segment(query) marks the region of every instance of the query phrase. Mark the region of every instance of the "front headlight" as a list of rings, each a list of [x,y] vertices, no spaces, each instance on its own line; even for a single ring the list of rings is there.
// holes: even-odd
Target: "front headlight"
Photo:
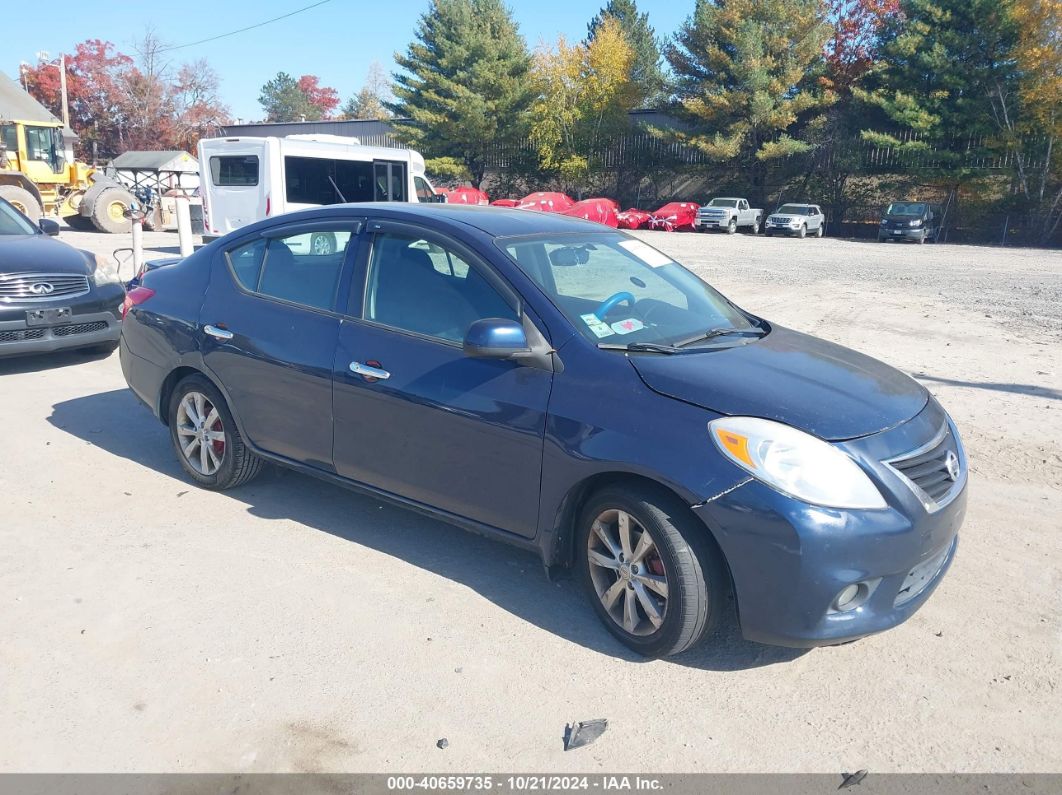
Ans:
[[[866,474],[851,457],[833,445],[782,423],[751,417],[726,417],[709,422],[709,432],[716,446],[723,455],[760,481],[785,494],[808,503],[828,507],[854,509],[882,509],[887,507],[882,495]]]
[[[916,219],[908,222],[908,226],[913,227],[918,227],[922,225],[922,220]]]
[[[117,284],[121,282],[116,268],[108,262],[100,254],[94,255],[95,262],[95,266],[92,277],[94,282],[97,287],[109,284]]]

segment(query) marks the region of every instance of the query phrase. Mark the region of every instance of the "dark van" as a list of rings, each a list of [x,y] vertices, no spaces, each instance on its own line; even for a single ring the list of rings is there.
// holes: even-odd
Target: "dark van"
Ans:
[[[935,243],[938,239],[942,214],[940,206],[924,202],[899,201],[888,204],[881,219],[878,234],[878,242],[885,242],[889,240],[916,242],[920,244],[930,240]]]

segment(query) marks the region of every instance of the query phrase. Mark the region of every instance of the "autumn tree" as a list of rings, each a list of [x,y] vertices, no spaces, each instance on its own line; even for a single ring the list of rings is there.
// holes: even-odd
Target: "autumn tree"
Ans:
[[[833,101],[833,94],[808,81],[809,70],[820,61],[830,30],[817,0],[697,0],[694,11],[681,27],[666,54],[676,78],[676,114],[689,125],[688,131],[671,131],[670,136],[705,153],[714,160],[727,163],[739,174],[750,180],[754,197],[764,199],[767,164],[776,159],[809,151],[813,145],[793,132],[800,115],[825,107]]]
[[[629,129],[629,111],[636,106],[641,96],[641,88],[631,79],[635,55],[617,19],[606,17],[588,43],[569,45],[562,36],[554,48],[540,50],[536,56],[533,74],[539,97],[531,107],[531,138],[538,151],[542,168],[559,176],[566,188],[580,195],[599,179],[603,168],[603,156],[610,138],[625,132]]]
[[[314,121],[328,117],[339,103],[338,93],[332,88],[320,86],[318,77],[311,75],[304,75],[297,80],[285,72],[278,72],[275,77],[261,87],[259,102],[266,112],[266,120],[270,122]]]
[[[350,119],[389,119],[391,114],[383,103],[391,100],[390,82],[383,67],[377,60],[370,64],[366,80],[361,89],[345,103],[341,111],[342,117]]]
[[[394,131],[403,142],[424,152],[428,158],[454,158],[466,167],[476,187],[482,183],[490,156],[498,149],[518,143],[524,132],[525,114],[535,96],[528,80],[531,59],[517,25],[502,0],[432,0],[429,8],[419,17],[414,39],[405,53],[395,55],[400,72],[395,75],[394,100],[384,104],[400,121]]]
[[[826,77],[830,88],[845,93],[867,73],[877,61],[880,56],[881,33],[887,20],[898,14],[900,0],[824,0],[827,20],[832,25],[832,32],[825,44]]]
[[[617,22],[627,43],[632,48],[633,56],[630,70],[632,83],[639,88],[639,104],[647,106],[659,103],[666,98],[665,86],[666,82],[662,66],[663,60],[660,44],[653,28],[649,23],[648,14],[639,11],[636,0],[611,0],[593,17],[588,26],[587,44],[593,43],[604,22],[611,18]]]

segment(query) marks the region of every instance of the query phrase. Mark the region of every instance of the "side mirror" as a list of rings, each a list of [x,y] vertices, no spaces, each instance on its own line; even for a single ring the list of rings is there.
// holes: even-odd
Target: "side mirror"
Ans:
[[[531,352],[523,327],[516,321],[499,318],[486,318],[473,322],[466,333],[463,344],[463,349],[466,355],[477,358],[508,359],[520,354],[527,354]]]
[[[52,236],[57,236],[60,231],[60,226],[58,222],[50,219],[41,219],[38,224],[40,229],[45,235]]]

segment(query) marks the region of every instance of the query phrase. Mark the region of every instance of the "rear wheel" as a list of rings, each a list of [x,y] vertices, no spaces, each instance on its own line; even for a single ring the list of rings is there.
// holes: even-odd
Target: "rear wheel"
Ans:
[[[759,218],[754,220],[751,231],[755,235],[760,233],[761,222]]]
[[[577,530],[578,563],[585,587],[596,612],[613,635],[630,648],[650,658],[680,653],[698,643],[718,622],[725,608],[726,572],[722,559],[707,531],[682,503],[660,490],[638,484],[632,487],[609,487],[592,496],[581,513]]]
[[[38,222],[42,213],[42,208],[33,194],[29,191],[15,185],[0,185],[0,197],[6,200],[34,223]]]
[[[820,224],[816,230],[816,237],[821,238],[824,236],[824,225]]]
[[[93,206],[91,218],[93,224],[100,231],[115,234],[119,234],[130,230],[130,220],[125,215],[134,201],[132,195],[126,190],[116,187],[110,187],[102,191],[97,197]]]
[[[223,490],[242,485],[256,476],[260,470],[261,460],[246,446],[223,397],[214,385],[203,376],[189,376],[179,383],[171,396],[168,417],[172,443],[182,468],[200,485],[208,489]]]
[[[330,255],[335,253],[337,245],[336,237],[334,233],[328,232],[321,232],[312,234],[310,245],[312,254],[317,255]]]

